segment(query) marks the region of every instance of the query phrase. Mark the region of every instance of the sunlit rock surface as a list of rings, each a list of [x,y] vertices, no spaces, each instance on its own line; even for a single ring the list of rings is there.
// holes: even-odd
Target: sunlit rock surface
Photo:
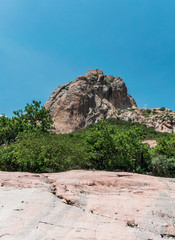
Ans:
[[[66,133],[74,131],[85,127],[92,123],[94,123],[103,118],[112,118],[117,116],[116,108],[121,108],[123,109],[135,107],[137,106],[135,101],[127,92],[127,88],[123,80],[119,77],[115,77],[108,75],[104,75],[102,71],[98,69],[95,69],[88,72],[83,76],[78,77],[75,80],[57,88],[52,94],[49,100],[45,103],[45,107],[50,110],[50,111],[53,116],[54,123],[57,133]]]
[[[81,129],[104,118],[118,118],[122,120],[142,123],[153,128],[157,131],[164,132],[175,132],[175,112],[165,108],[145,109],[137,108],[137,105],[134,99],[128,93],[127,88],[123,80],[119,77],[115,77],[108,75],[104,75],[102,71],[98,69],[88,71],[84,76],[80,76],[73,81],[57,88],[51,95],[51,96],[44,106],[49,109],[53,119],[56,133],[67,133]]]
[[[63,173],[45,174],[17,173],[0,172],[0,239],[5,240],[98,240],[140,240],[175,239],[175,179],[155,177],[130,173],[118,172],[88,171],[72,171]]]

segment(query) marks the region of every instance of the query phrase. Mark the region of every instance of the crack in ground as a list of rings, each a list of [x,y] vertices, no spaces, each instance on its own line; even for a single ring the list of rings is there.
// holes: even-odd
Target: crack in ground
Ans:
[[[44,182],[50,186],[49,189],[51,194],[52,194],[58,198],[64,201],[62,201],[62,202],[67,205],[76,207],[82,210],[82,211],[86,211],[85,210],[81,205],[79,202],[69,199],[68,199],[62,195],[57,195],[56,193],[57,189],[56,187],[52,185],[54,181],[48,178],[48,176],[44,176]],[[88,212],[91,214],[105,218],[109,220],[117,221],[119,219],[103,215],[103,214],[94,213],[93,209]],[[125,176],[126,175],[121,175],[121,177]],[[48,223],[42,222],[43,223],[47,224]],[[128,176],[127,174],[126,176]],[[60,226],[61,228],[61,225]]]
[[[43,176],[43,179],[46,184],[49,185],[49,189],[50,193],[57,197],[58,197],[56,194],[56,192],[57,188],[51,184],[55,183],[54,182],[54,181],[48,178],[48,176]]]
[[[11,235],[6,233],[1,235],[0,234],[0,238],[4,236]]]
[[[161,238],[165,238],[163,237],[170,238],[175,238],[175,234],[160,234]]]
[[[96,237],[98,229],[100,224],[99,223],[96,229],[95,228],[94,240],[96,240]]]
[[[68,199],[64,197],[61,195],[57,195],[56,193],[57,189],[56,187],[52,185],[54,181],[48,178],[48,176],[44,176],[44,182],[49,185],[49,189],[50,193],[57,197],[58,198],[64,201],[63,202],[63,203],[68,205],[77,207],[78,208],[83,210],[84,212],[84,209],[80,206],[81,205],[73,200],[69,199]]]
[[[97,216],[103,217],[109,219],[111,219],[117,221],[119,219],[115,218],[114,218],[100,214],[96,213],[95,214],[93,210],[89,210],[91,211],[88,213],[90,213]]]
[[[78,208],[84,211],[86,210],[82,207],[81,206],[80,204],[73,200],[65,198],[63,195],[57,195],[56,192],[57,188],[52,186],[53,182],[53,180],[48,179],[48,176],[44,176],[44,181],[45,183],[50,185],[50,189],[49,189],[52,194],[58,198],[64,201],[63,202],[63,203],[69,205],[69,206],[73,206]],[[115,221],[119,219],[115,218],[114,218],[106,216],[101,214],[96,213],[95,214],[93,210],[91,210],[88,212],[94,215],[106,218],[111,220],[115,220]]]
[[[39,220],[39,224],[42,223],[40,224],[52,225],[50,226],[55,226],[63,228],[72,229],[82,230],[89,231],[94,231],[94,232],[97,230],[94,230],[86,228],[78,227],[79,228],[73,227],[69,227],[61,225],[56,225],[51,223],[40,221]]]

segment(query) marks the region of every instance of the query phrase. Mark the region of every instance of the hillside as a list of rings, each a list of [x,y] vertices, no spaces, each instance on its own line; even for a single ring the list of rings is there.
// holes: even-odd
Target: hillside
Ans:
[[[155,129],[156,131],[163,132],[167,132],[171,133],[175,132],[175,112],[169,109],[162,107],[163,108],[145,109],[138,108],[126,109],[119,109],[118,112],[118,117],[123,120],[127,121],[130,120],[133,122],[143,123],[144,124]]]

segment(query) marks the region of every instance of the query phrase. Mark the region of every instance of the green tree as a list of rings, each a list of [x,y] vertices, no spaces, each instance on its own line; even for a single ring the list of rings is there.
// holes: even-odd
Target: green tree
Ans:
[[[0,145],[4,144],[5,143],[14,142],[20,132],[35,131],[48,132],[52,130],[53,128],[53,123],[52,118],[50,114],[50,111],[45,109],[45,107],[41,106],[41,102],[36,102],[38,101],[33,100],[32,104],[27,104],[23,112],[23,110],[14,111],[15,117],[11,118],[11,119],[3,115],[0,118]]]
[[[40,102],[33,100],[32,104],[27,104],[25,107],[24,111],[21,110],[12,112],[17,116],[13,118],[15,119],[13,120],[17,121],[23,130],[27,129],[28,131],[28,128],[34,130],[34,129],[44,131],[51,131],[49,130],[53,129],[53,123],[51,115],[50,116],[50,111],[45,109],[45,107],[41,106],[41,102]],[[26,122],[27,126],[25,124]]]
[[[136,127],[129,129],[117,129],[108,125],[103,121],[94,125],[86,132],[85,137],[85,145],[87,146],[88,158],[89,165],[93,168],[101,170],[114,170],[118,169],[130,171],[140,171],[148,168],[148,162],[150,158],[149,151],[148,147],[142,143],[142,136],[143,132],[142,128]]]
[[[139,127],[133,127],[133,128],[122,130],[117,130],[114,135],[115,145],[115,147],[117,151],[117,160],[116,164],[118,167],[120,169],[132,171],[140,171],[146,169],[148,165],[147,161],[149,161],[150,157],[149,153],[148,148],[146,145],[142,144],[143,129]]]
[[[0,118],[0,145],[7,143],[5,142],[10,142],[11,140],[11,142],[15,141],[15,139],[17,135],[18,131],[15,125],[13,120],[9,118],[4,115],[3,114]]]
[[[87,156],[88,156],[86,160],[90,168],[92,168],[102,170],[110,170],[112,169],[112,165],[116,157],[116,153],[115,146],[112,136],[110,135],[110,131],[109,126],[103,121],[101,121],[96,124],[93,125],[85,134],[85,138],[84,143],[87,148]]]

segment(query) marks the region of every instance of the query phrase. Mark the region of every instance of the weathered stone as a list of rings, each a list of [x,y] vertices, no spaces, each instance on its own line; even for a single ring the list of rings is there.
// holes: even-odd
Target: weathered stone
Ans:
[[[0,172],[0,238],[3,240],[91,240],[148,240],[175,239],[175,180],[170,178],[164,178],[121,172],[89,171],[71,171],[67,172],[48,174],[14,173]]]
[[[155,130],[165,132],[175,132],[175,112],[166,109],[163,111],[159,108],[148,110],[150,109],[144,109],[138,108],[135,101],[127,92],[126,85],[120,77],[115,77],[108,75],[104,75],[102,71],[97,68],[86,73],[85,76],[81,76],[77,78],[72,82],[59,87],[53,92],[49,100],[46,102],[45,107],[50,110],[51,114],[52,114],[57,133],[68,133],[83,128],[104,118],[115,118],[117,117],[123,120],[142,123],[146,124],[149,127],[153,127]]]
[[[97,69],[88,72],[83,76],[76,78],[72,83],[68,83],[63,86],[57,88],[52,94],[47,103],[46,101],[45,107],[50,110],[54,121],[57,133],[64,133],[69,132],[83,128],[90,124],[95,122],[103,118],[109,118],[117,116],[116,108],[127,108],[136,107],[135,100],[131,96],[127,94],[127,89],[125,84],[121,78],[119,77],[114,78],[114,76],[104,75],[102,71]]]
[[[157,131],[162,132],[167,132],[171,133],[175,132],[175,112],[170,110],[170,109],[165,108],[165,110],[163,111],[159,109],[161,108],[149,109],[134,108],[132,109],[117,110],[118,113],[117,114],[120,119],[127,121],[130,119],[133,122],[137,122],[142,123],[148,126],[153,128]]]

